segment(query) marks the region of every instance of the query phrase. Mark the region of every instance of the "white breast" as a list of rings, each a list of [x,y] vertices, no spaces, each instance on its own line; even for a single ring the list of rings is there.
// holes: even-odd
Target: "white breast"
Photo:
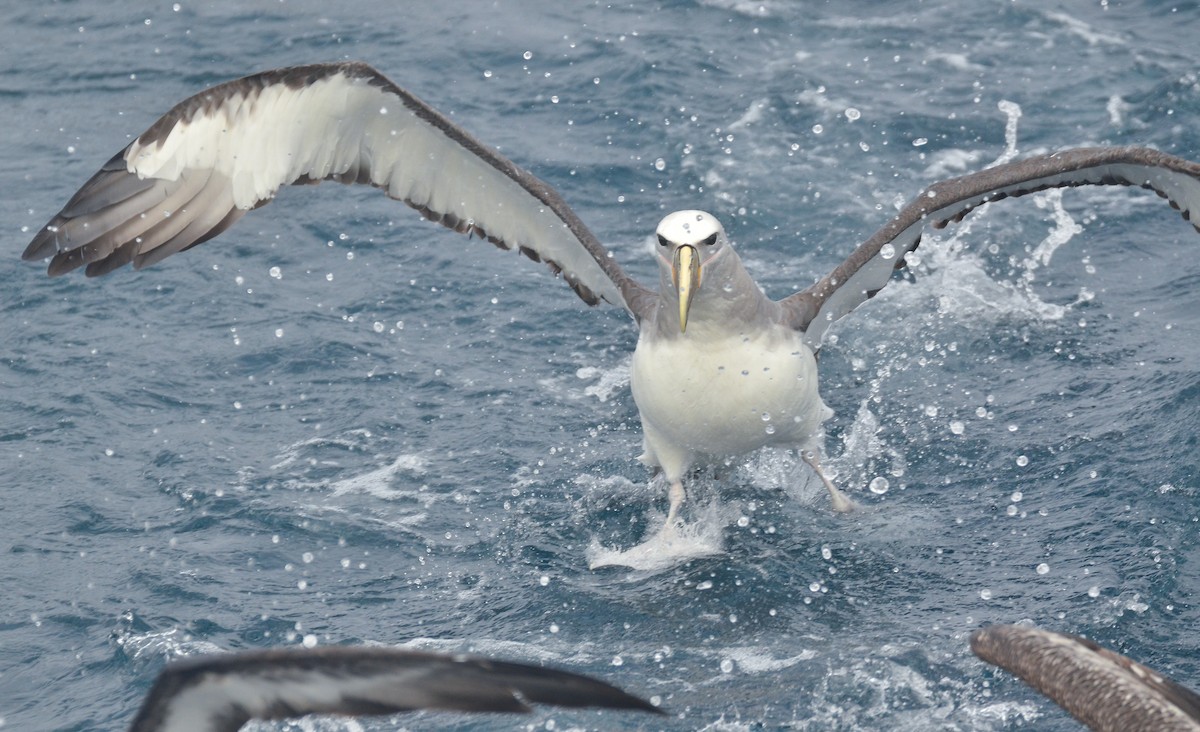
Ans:
[[[647,453],[646,462],[661,465],[669,475],[682,473],[697,458],[741,455],[768,445],[804,446],[818,434],[820,423],[831,413],[819,398],[815,357],[795,331],[779,326],[754,336],[707,334],[689,327],[688,333],[677,338],[648,338],[643,334],[632,359],[631,388],[642,418]]]

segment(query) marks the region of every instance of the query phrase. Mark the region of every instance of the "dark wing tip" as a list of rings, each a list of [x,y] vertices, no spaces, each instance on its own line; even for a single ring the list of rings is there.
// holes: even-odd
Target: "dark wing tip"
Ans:
[[[645,699],[628,693],[617,687],[604,681],[572,672],[513,663],[495,662],[479,658],[480,663],[491,672],[497,672],[512,678],[512,688],[528,701],[567,707],[596,707],[642,711],[662,715],[667,713]]]

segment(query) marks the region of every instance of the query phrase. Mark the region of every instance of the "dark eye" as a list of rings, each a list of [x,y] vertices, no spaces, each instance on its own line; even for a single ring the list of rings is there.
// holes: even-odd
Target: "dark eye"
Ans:
[[[657,237],[659,242],[661,246],[666,247],[670,247],[670,242],[667,238],[660,234]]]
[[[711,246],[715,244],[717,239],[717,233],[715,232],[701,242],[706,246]]]

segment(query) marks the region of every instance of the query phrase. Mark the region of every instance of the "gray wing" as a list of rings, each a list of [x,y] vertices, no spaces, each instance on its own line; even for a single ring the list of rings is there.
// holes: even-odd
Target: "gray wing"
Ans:
[[[1085,639],[1030,627],[998,625],[977,630],[971,637],[971,650],[983,660],[1007,670],[1053,700],[1092,730],[1099,732],[1197,732],[1200,728],[1200,696],[1154,671]]]
[[[514,249],[560,273],[588,305],[602,300],[634,310],[648,291],[629,277],[553,188],[481,143],[450,120],[367,65],[347,62],[277,69],[218,85],[178,104],[100,170],[34,238],[23,255],[28,261],[51,257],[49,272],[53,277],[84,265],[88,276],[100,275],[131,262],[137,269],[217,236],[251,209],[269,202],[282,185],[333,180],[374,185],[449,228],[480,236],[505,249]]]
[[[389,648],[334,646],[321,648],[256,651],[188,659],[171,664],[158,677],[130,728],[130,732],[234,732],[251,719],[284,719],[313,714],[356,715],[383,715],[422,709],[474,712],[529,712],[528,702],[573,707],[597,707],[638,710],[663,714],[656,706],[605,683],[576,674],[529,665]]]
[[[809,288],[784,299],[785,316],[794,328],[804,331],[807,342],[816,350],[830,325],[873,296],[888,283],[895,269],[903,265],[905,255],[917,247],[926,223],[940,229],[953,220],[957,222],[975,208],[986,203],[1052,188],[1091,185],[1127,185],[1153,189],[1188,219],[1200,208],[1200,164],[1149,149],[1134,147],[1082,148],[1033,157],[933,184],[905,206],[895,218],[856,249],[842,264]]]

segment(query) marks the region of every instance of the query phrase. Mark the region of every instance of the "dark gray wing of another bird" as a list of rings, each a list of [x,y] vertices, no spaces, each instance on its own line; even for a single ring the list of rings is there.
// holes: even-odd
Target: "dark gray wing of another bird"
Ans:
[[[1200,732],[1200,696],[1149,668],[1082,638],[1024,626],[996,625],[977,630],[971,637],[971,650],[983,660],[1009,671],[1054,701],[1095,732]]]
[[[1200,208],[1200,164],[1149,149],[1136,147],[1082,148],[1034,157],[935,183],[904,207],[896,217],[856,249],[844,262],[814,285],[783,300],[786,319],[791,326],[805,332],[807,342],[816,350],[829,326],[873,296],[887,284],[895,269],[903,265],[905,255],[916,248],[927,223],[939,229],[952,221],[956,222],[982,204],[1052,188],[1091,185],[1118,185],[1137,186],[1154,190],[1189,220]]]
[[[652,293],[629,277],[553,188],[483,144],[446,117],[365,64],[349,62],[276,69],[215,86],[178,104],[120,153],[113,157],[35,237],[23,254],[28,261],[50,257],[49,274],[59,275],[85,265],[87,276],[101,275],[131,262],[136,269],[215,237],[252,209],[270,201],[282,185],[330,180],[374,185],[449,228],[483,237],[504,249],[514,249],[559,273],[588,305],[603,301],[627,307],[639,320],[653,302]]]
[[[531,702],[571,707],[600,707],[662,713],[656,706],[605,683],[573,673],[523,664],[389,648],[332,646],[323,648],[256,651],[188,659],[171,664],[158,677],[130,728],[130,732],[234,732],[251,719],[286,719],[312,714],[341,715],[383,715],[423,709],[471,712],[529,712]]]

